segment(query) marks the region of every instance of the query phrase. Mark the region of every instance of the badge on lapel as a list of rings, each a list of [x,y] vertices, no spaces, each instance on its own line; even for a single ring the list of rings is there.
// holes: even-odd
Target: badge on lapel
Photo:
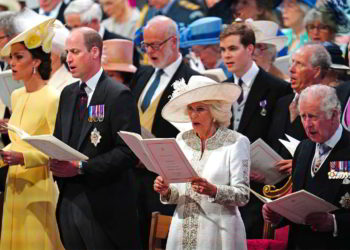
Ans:
[[[96,129],[98,128],[94,128],[92,132],[91,131],[90,139],[92,144],[96,147],[98,147],[96,146],[100,143],[102,136],[100,134],[100,132]]]
[[[342,199],[338,202],[341,204],[342,208],[349,209],[350,207],[350,195],[347,191],[347,193],[345,193],[345,195],[340,198]]]
[[[267,100],[266,99],[259,102],[259,106],[261,107],[260,115],[262,116],[266,116],[267,114],[266,105],[267,107]]]
[[[329,167],[328,178],[331,179],[344,179],[343,184],[350,184],[350,180],[347,178],[350,178],[350,161],[332,161],[329,163]]]
[[[100,104],[102,105],[97,105],[89,106],[89,114],[88,121],[91,122],[102,122],[104,119],[104,104]]]

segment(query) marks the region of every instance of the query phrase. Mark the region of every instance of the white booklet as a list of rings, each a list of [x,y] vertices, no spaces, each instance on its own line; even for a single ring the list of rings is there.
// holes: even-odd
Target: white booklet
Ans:
[[[9,107],[11,110],[11,96],[12,92],[16,89],[24,86],[23,82],[15,80],[12,79],[12,70],[8,70],[0,72],[0,97],[5,106]]]
[[[270,208],[270,209],[286,218],[291,221],[298,224],[305,224],[305,217],[311,213],[320,212],[329,212],[339,209],[336,206],[305,190],[300,190],[296,192],[288,194],[282,197],[275,200],[272,200],[261,195],[253,190],[248,188],[253,194]]]
[[[20,138],[28,143],[51,158],[60,160],[65,161],[85,161],[89,159],[87,156],[74,149],[68,145],[58,139],[52,135],[37,135],[31,136],[21,129],[11,124],[6,124],[8,125],[3,127],[17,134]]]
[[[274,165],[279,161],[284,159],[279,155],[267,144],[260,138],[255,141],[255,142],[251,144],[251,169],[265,176],[265,184],[273,185],[279,182],[288,176],[287,174],[284,174],[278,171],[278,168]]]
[[[279,140],[285,147],[290,153],[293,157],[295,152],[295,151],[300,142],[300,141],[286,134],[284,135],[287,137],[288,141],[287,140],[279,139]]]
[[[174,183],[187,182],[194,177],[198,177],[197,173],[194,170],[174,138],[161,138],[143,139],[139,134],[125,131],[117,132],[120,136],[135,154],[139,158],[149,171],[151,171],[160,175],[169,183]]]

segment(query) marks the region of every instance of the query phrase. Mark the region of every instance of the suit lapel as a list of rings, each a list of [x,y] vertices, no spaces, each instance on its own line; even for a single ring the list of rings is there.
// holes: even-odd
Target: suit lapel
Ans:
[[[67,101],[63,104],[67,107],[62,109],[63,113],[62,115],[61,113],[61,119],[65,119],[65,120],[61,122],[65,124],[63,125],[62,123],[62,141],[68,144],[72,127],[72,123],[73,119],[74,109],[76,109],[76,101],[78,97],[79,91],[79,82],[76,82],[72,88],[71,88],[69,93],[66,95],[71,96],[71,98],[67,98]]]
[[[247,98],[242,115],[242,116],[238,129],[239,133],[240,132],[244,131],[245,127],[249,124],[251,119],[255,116],[260,114],[259,110],[257,109],[260,109],[259,103],[262,99],[263,95],[264,96],[268,89],[267,85],[264,82],[263,76],[262,69],[260,69],[253,83],[252,84],[251,89]],[[269,105],[268,102],[267,105]]]
[[[294,172],[293,175],[293,190],[298,190],[303,189],[306,176],[309,170],[310,171],[313,158],[315,150],[316,144],[311,141],[308,140],[301,145],[300,154],[297,159],[296,165],[297,167]]]
[[[90,102],[89,107],[94,105],[103,104],[104,104],[105,100],[106,93],[105,90],[106,84],[103,84],[103,80],[104,81],[106,77],[104,72],[103,72],[99,80]],[[82,129],[78,144],[78,150],[79,150],[88,133],[93,125],[93,122],[89,122],[88,119],[88,112],[85,112],[82,128]]]
[[[145,72],[139,76],[143,78],[138,80],[136,85],[134,88],[133,92],[136,100],[139,100],[141,94],[155,70],[154,68],[150,67],[146,69]]]

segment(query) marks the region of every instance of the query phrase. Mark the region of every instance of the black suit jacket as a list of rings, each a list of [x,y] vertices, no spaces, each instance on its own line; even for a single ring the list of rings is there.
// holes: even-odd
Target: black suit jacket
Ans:
[[[336,90],[338,98],[341,104],[341,108],[342,112],[343,112],[346,106],[348,100],[350,96],[350,82],[346,82],[336,87]]]
[[[300,225],[291,223],[290,232],[288,241],[289,249],[349,249],[348,238],[348,234],[350,230],[350,208],[345,209],[339,202],[346,193],[350,193],[350,184],[343,184],[343,179],[328,179],[329,166],[331,161],[339,161],[350,160],[350,133],[344,129],[341,138],[335,146],[313,179],[310,176],[312,162],[315,152],[315,143],[309,140],[302,141],[296,149],[293,161],[293,192],[304,189],[340,208],[333,212],[335,216],[338,230],[338,236],[334,238],[332,232],[321,233],[312,231],[310,226]],[[310,184],[311,180],[314,183]]]
[[[105,29],[105,31],[102,39],[103,41],[107,40],[116,39],[123,39],[130,40],[130,39],[115,33],[113,33]],[[140,64],[140,55],[136,48],[135,44],[133,47],[133,65],[137,68],[139,68]]]
[[[157,108],[156,111],[152,128],[152,132],[156,137],[163,138],[175,137],[179,132],[176,128],[167,121],[162,118],[161,113],[162,109],[169,100],[169,96],[172,94],[173,90],[172,83],[175,81],[183,78],[187,83],[189,79],[192,75],[199,75],[199,73],[193,70],[187,65],[182,61],[179,67],[171,79],[168,85],[165,89],[162,95]],[[132,91],[138,103],[138,101],[142,92],[155,70],[152,66],[141,66],[135,74],[132,87]]]
[[[62,0],[62,4],[57,15],[57,17],[54,17],[58,20],[62,22],[62,24],[65,24],[64,13],[65,10],[68,5]],[[36,12],[39,13],[39,8],[35,8],[32,10]]]
[[[278,139],[285,139],[285,133],[291,136],[300,141],[308,138],[307,137],[301,121],[300,116],[297,116],[295,120],[291,124],[290,119],[289,105],[293,101],[295,94],[290,94],[280,98],[277,102],[275,110],[273,114],[272,120],[269,131],[267,140],[266,142],[279,154],[285,159],[291,159],[292,157],[291,155]]]
[[[118,135],[117,131],[124,130],[140,133],[139,117],[135,102],[130,91],[123,84],[117,84],[103,72],[99,80],[89,106],[105,104],[105,116],[103,122],[88,122],[88,115],[86,111],[78,145],[76,149],[89,157],[86,165],[83,169],[84,174],[69,178],[57,178],[60,194],[57,209],[60,210],[60,201],[63,195],[70,198],[72,203],[84,210],[84,208],[74,197],[83,193],[90,203],[93,214],[112,242],[121,249],[138,249],[139,245],[137,229],[136,196],[132,171],[133,166],[137,163],[137,159],[132,152]],[[63,142],[69,144],[73,117],[76,100],[79,90],[79,82],[64,87],[61,94],[54,135]],[[90,137],[91,131],[96,128],[102,136],[100,143],[95,147],[91,142]]]

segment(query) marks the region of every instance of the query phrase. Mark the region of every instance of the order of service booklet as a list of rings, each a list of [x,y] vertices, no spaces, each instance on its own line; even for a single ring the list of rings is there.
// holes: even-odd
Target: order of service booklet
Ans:
[[[300,190],[296,192],[291,193],[284,196],[275,200],[272,200],[261,195],[249,188],[248,188],[253,194],[270,208],[270,209],[286,218],[291,221],[298,224],[305,224],[305,220],[306,216],[312,213],[319,212],[329,212],[339,209],[336,206],[305,190]]]
[[[52,135],[35,135],[31,136],[21,129],[11,124],[7,124],[6,126],[1,126],[15,133],[23,140],[30,144],[37,149],[47,155],[51,158],[64,161],[84,161],[88,160],[88,157],[58,139]]]
[[[174,138],[159,138],[143,139],[140,134],[120,130],[119,135],[142,162],[148,170],[160,175],[169,183],[176,183],[187,182],[194,177],[198,177],[197,173],[194,170]]]

